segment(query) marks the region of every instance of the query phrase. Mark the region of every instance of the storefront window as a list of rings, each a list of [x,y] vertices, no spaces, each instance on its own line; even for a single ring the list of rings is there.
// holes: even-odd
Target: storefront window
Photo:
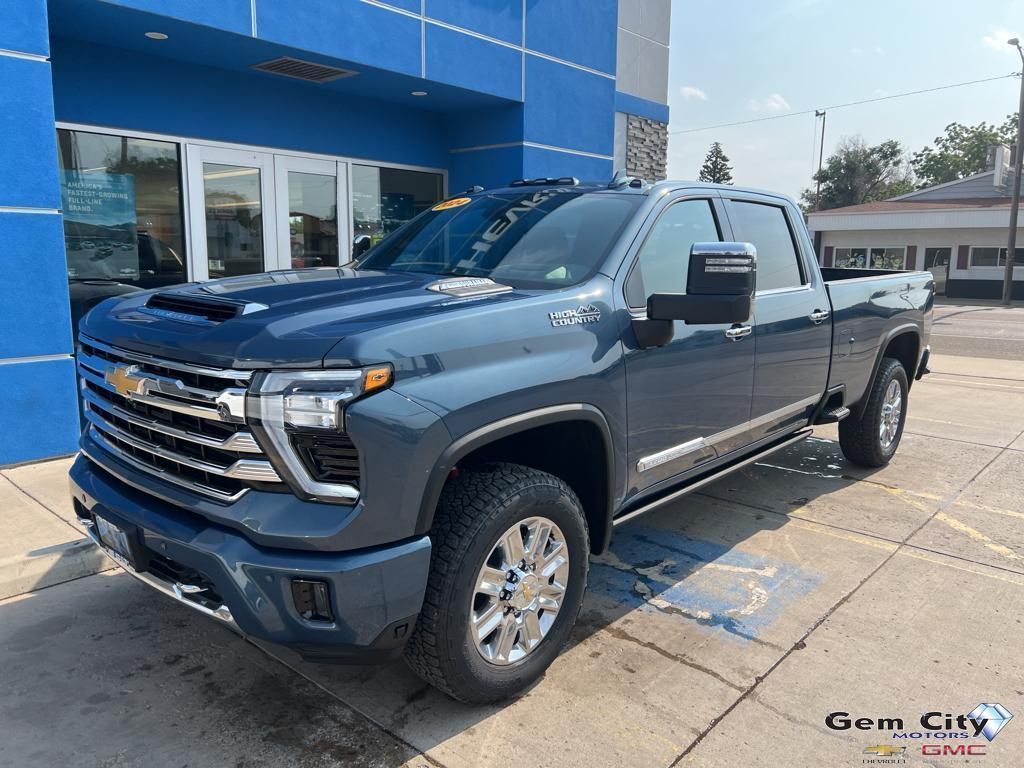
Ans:
[[[834,266],[838,268],[863,268],[895,270],[905,269],[905,259],[906,249],[902,247],[861,247],[849,248],[839,247],[834,249]]]
[[[374,244],[420,213],[439,201],[443,195],[443,178],[441,174],[352,164],[353,227],[355,236],[370,235]]]
[[[178,145],[174,143],[62,129],[58,129],[58,141],[68,278],[72,281],[110,280],[132,286],[147,288],[184,282],[186,257],[181,190],[181,166]]]

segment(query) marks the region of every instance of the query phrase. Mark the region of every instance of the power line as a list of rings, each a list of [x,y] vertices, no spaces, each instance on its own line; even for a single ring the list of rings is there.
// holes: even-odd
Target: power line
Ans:
[[[894,94],[807,110],[732,122],[687,129],[683,129],[667,132],[671,135],[686,134],[721,128],[737,126],[812,114],[818,111],[838,109],[910,96],[962,87],[1005,79],[1020,77],[1020,73],[1015,72],[1005,75],[987,78]]]

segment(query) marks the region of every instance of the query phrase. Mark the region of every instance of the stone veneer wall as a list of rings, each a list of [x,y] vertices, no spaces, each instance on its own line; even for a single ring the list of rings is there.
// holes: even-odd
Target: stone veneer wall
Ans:
[[[631,175],[638,176],[650,181],[658,181],[666,178],[668,141],[667,134],[667,124],[647,118],[628,114],[626,150],[626,171]]]

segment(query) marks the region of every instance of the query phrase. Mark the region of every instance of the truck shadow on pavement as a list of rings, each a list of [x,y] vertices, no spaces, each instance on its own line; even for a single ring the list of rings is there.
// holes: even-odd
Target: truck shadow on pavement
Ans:
[[[389,759],[411,754],[393,736],[424,752],[458,736],[470,739],[484,721],[522,718],[524,709],[569,706],[579,692],[570,681],[588,675],[605,663],[627,664],[631,654],[618,654],[618,662],[602,659],[590,640],[629,649],[634,643],[667,657],[678,658],[678,646],[724,645],[730,658],[742,656],[749,647],[777,658],[788,649],[761,636],[821,582],[822,573],[756,543],[791,521],[785,510],[857,482],[869,473],[835,462],[836,444],[820,440],[804,443],[616,530],[608,553],[592,558],[588,594],[570,643],[542,682],[516,701],[476,708],[457,703],[423,683],[400,663],[377,667],[348,667],[307,663],[285,648],[248,643],[210,621],[172,604],[124,574],[93,577],[0,604],[0,669],[5,669],[4,717],[16,707],[13,753],[28,757],[33,718],[71,739],[82,729],[72,723],[87,720],[108,736],[105,743],[88,739],[62,747],[99,759],[143,749],[152,738],[192,741],[187,750],[208,749],[221,761],[241,749],[246,765],[276,764],[287,756],[288,764],[382,764],[359,751],[384,738]],[[51,697],[32,689],[33,681],[50,674],[68,681],[89,680],[85,687],[62,682],[64,700],[55,714]],[[83,593],[55,615],[41,606],[60,590]],[[146,758],[146,765],[182,764],[174,750]],[[640,681],[624,694],[642,703],[647,694]],[[330,736],[332,729],[357,727],[358,739]],[[737,680],[709,669],[711,676],[739,691]],[[763,471],[777,472],[769,488],[757,476]],[[349,706],[393,734],[380,734]],[[118,725],[130,707],[131,727]],[[47,761],[62,753],[43,748]],[[212,764],[208,753],[193,764]],[[219,728],[232,736],[212,738]]]

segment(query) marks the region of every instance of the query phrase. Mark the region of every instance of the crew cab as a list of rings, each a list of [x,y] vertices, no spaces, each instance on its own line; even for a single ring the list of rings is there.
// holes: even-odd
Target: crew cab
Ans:
[[[128,572],[172,598],[244,634],[292,647],[309,659],[361,663],[404,657],[421,677],[464,702],[493,701],[519,693],[542,675],[569,637],[586,588],[589,556],[606,550],[615,526],[806,438],[815,424],[838,421],[841,447],[849,461],[868,466],[887,464],[899,446],[912,382],[926,373],[934,280],[927,272],[820,270],[799,209],[785,196],[724,186],[668,181],[652,184],[620,174],[609,183],[580,183],[572,178],[521,180],[504,189],[470,191],[436,204],[342,268],[302,268],[111,297],[82,320],[77,355],[86,427],[70,477],[75,510],[93,539]]]

